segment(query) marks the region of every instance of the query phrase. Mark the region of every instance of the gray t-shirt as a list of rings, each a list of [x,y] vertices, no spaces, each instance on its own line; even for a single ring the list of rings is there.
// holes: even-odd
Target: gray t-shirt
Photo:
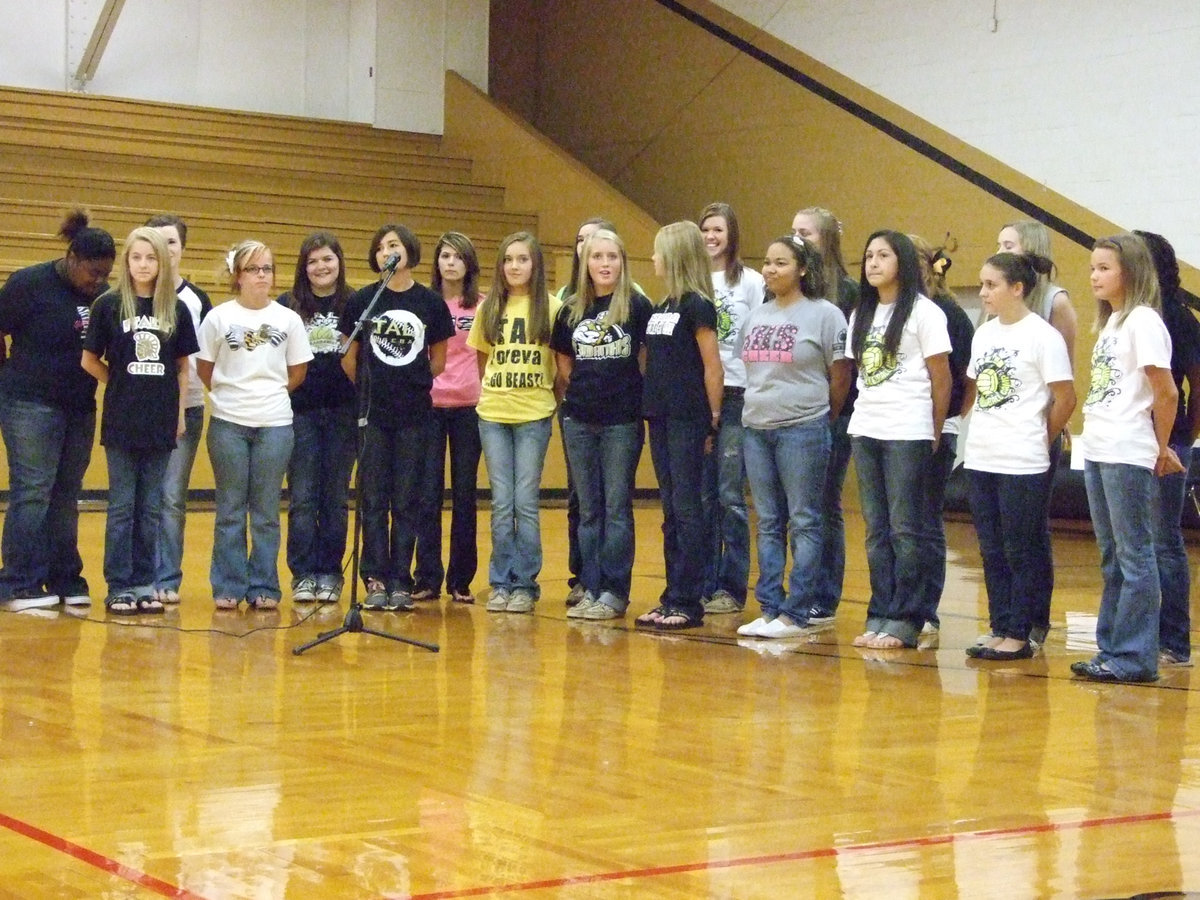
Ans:
[[[822,299],[804,299],[781,308],[774,300],[755,308],[746,318],[738,339],[738,352],[746,368],[747,382],[742,422],[749,428],[771,429],[810,422],[829,414],[829,367],[844,356],[847,327],[846,318],[834,304]]]

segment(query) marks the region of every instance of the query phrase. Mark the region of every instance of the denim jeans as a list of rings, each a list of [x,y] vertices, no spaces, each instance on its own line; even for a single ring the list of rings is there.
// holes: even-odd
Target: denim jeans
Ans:
[[[703,593],[707,596],[718,590],[727,591],[739,604],[744,604],[748,589],[750,541],[748,512],[745,495],[747,471],[744,460],[743,391],[726,388],[723,396],[719,431],[715,441],[715,452],[704,457],[704,487],[702,495],[703,517],[710,531],[708,543],[710,550],[706,565]]]
[[[1158,484],[1152,469],[1128,464],[1102,463],[1086,460],[1084,474],[1092,521],[1101,556],[1101,569],[1104,582],[1096,631],[1099,651],[1096,661],[1104,663],[1121,678],[1138,679],[1153,677],[1157,672],[1160,589],[1154,541],[1155,521],[1158,510]]]
[[[356,455],[357,425],[354,407],[321,407],[294,414],[293,422],[294,444],[286,475],[289,492],[287,544],[287,563],[293,577],[341,575],[347,540],[349,482]]]
[[[771,618],[783,613],[797,625],[805,624],[815,600],[816,575],[820,565],[822,542],[822,505],[830,447],[830,422],[822,416],[818,421],[773,429],[745,428],[745,461],[758,518],[757,549],[759,572],[755,593],[765,616]],[[789,542],[792,554],[792,567],[785,594],[783,578]]]
[[[967,469],[970,508],[978,537],[988,598],[990,629],[993,635],[1024,641],[1028,640],[1036,611],[1047,605],[1052,583],[1052,558],[1046,554],[1041,535],[1045,527],[1045,494],[1048,484],[1045,474],[1004,474]]]
[[[923,519],[927,531],[926,540],[935,555],[928,562],[929,577],[924,602],[924,620],[936,626],[940,625],[938,610],[945,583],[947,552],[944,519],[944,502],[946,487],[953,468],[957,447],[957,435],[943,433],[937,450],[931,457],[925,495],[926,507]]]
[[[362,430],[363,444],[358,482],[362,495],[362,539],[361,572],[364,582],[374,579],[384,583],[389,591],[415,589],[411,572],[419,520],[425,511],[422,493],[427,458],[430,453],[431,421],[427,417],[418,420],[381,426],[370,422]]]
[[[1181,659],[1191,658],[1190,630],[1190,568],[1181,528],[1181,517],[1186,495],[1186,481],[1192,453],[1192,445],[1171,443],[1171,448],[1175,450],[1184,468],[1183,472],[1158,478],[1159,502],[1155,523],[1155,548],[1161,596],[1159,624],[1159,646]]]
[[[846,555],[844,518],[841,499],[851,454],[851,441],[847,431],[849,415],[839,417],[831,422],[831,444],[822,500],[821,544],[821,560],[814,577],[812,606],[827,615],[834,615],[840,602],[844,579]]]
[[[214,474],[216,503],[213,545],[210,578],[213,596],[241,599],[263,596],[279,599],[278,557],[280,541],[280,503],[283,482],[293,444],[293,426],[250,427],[213,417],[208,427],[207,446]],[[247,532],[247,517],[249,521],[249,543]]]
[[[190,476],[203,432],[204,406],[194,406],[185,408],[185,434],[178,439],[175,449],[170,452],[163,480],[161,524],[157,535],[157,570],[156,581],[160,588],[178,591],[182,581],[182,566],[186,517]]]
[[[417,588],[425,587],[439,593],[444,576],[448,591],[467,593],[478,569],[477,546],[477,505],[478,471],[481,449],[476,407],[469,407],[434,408],[430,452],[427,459],[425,490],[426,511],[421,518],[417,535],[415,581]],[[442,568],[442,508],[445,485],[445,458],[448,451],[449,456],[452,505],[448,567]]]
[[[41,590],[43,586],[59,596],[88,593],[88,586],[82,575],[83,563],[78,548],[78,505],[83,477],[90,460],[96,421],[95,411],[73,411],[0,395],[0,428],[7,453],[9,472],[9,497],[0,544],[4,567],[0,570],[0,598],[7,598],[18,592]]]
[[[540,485],[543,465],[552,429],[552,418],[547,418],[519,424],[506,424],[480,420],[479,431],[492,497],[491,529],[492,554],[489,566],[489,581],[493,588],[523,589],[539,596],[537,580],[542,564],[539,515]]]
[[[1052,539],[1050,527],[1050,507],[1052,502],[1054,481],[1063,449],[1063,441],[1061,433],[1050,443],[1049,450],[1050,465],[1046,475],[1047,484],[1044,496],[1044,529],[1039,538],[1043,547],[1043,551],[1048,558],[1052,558]],[[1051,600],[1054,586],[1054,571],[1051,567],[1050,580],[1042,605],[1034,610],[1031,636],[1043,644],[1050,627]]]
[[[652,418],[649,422],[649,443],[664,516],[663,530],[666,588],[661,597],[661,605],[678,608],[697,618],[703,617],[702,594],[707,549],[706,538],[708,531],[704,521],[700,496],[703,474],[705,440],[708,434],[708,423],[680,419]]]
[[[605,426],[593,425],[565,417],[562,422],[564,440],[580,503],[579,539],[582,565],[581,584],[598,599],[605,591],[616,598],[614,608],[622,614],[628,605],[635,551],[635,541],[632,500],[636,471],[644,440],[642,421]]]
[[[914,647],[925,620],[925,601],[932,589],[928,561],[936,556],[924,519],[927,513],[927,482],[932,460],[931,440],[895,441],[856,436],[852,440],[852,449],[866,529],[866,548],[871,591],[865,630],[894,636]]]
[[[129,590],[140,596],[154,591],[157,571],[156,557],[157,539],[161,529],[163,481],[171,450],[134,451],[105,446],[109,483],[103,568],[109,596]]]
[[[567,518],[568,540],[568,569],[570,573],[567,585],[573,589],[580,583],[583,566],[579,541],[580,506],[572,469],[566,446],[562,424],[564,419],[561,405],[558,412],[559,431],[562,444],[567,480]]]

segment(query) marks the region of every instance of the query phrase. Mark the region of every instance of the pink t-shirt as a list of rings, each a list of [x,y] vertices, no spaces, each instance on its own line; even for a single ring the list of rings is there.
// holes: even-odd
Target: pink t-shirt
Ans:
[[[477,351],[467,345],[467,337],[478,309],[478,304],[468,310],[461,305],[461,296],[445,299],[455,326],[454,334],[447,343],[446,362],[444,372],[434,380],[431,393],[434,408],[448,408],[477,406],[481,391],[481,380],[477,360]]]

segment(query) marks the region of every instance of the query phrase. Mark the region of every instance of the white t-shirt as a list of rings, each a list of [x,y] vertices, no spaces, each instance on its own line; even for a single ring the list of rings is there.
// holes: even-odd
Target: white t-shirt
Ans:
[[[197,374],[195,359],[195,354],[189,356],[187,360],[188,380],[185,402],[185,407],[195,407],[204,405],[204,387]],[[202,305],[200,298],[186,281],[177,292],[178,298],[182,301],[192,317],[194,330],[198,336],[201,322]]]
[[[1058,331],[1035,314],[1027,314],[1018,322],[1006,326],[996,319],[986,322],[975,332],[967,375],[976,382],[977,391],[966,440],[964,468],[1003,474],[1033,474],[1045,472],[1050,466],[1047,413],[1052,398],[1049,384],[1072,381],[1071,364],[1064,339]]]
[[[717,310],[717,335],[720,357],[724,371],[724,385],[731,387],[746,387],[746,371],[736,346],[738,336],[749,312],[762,304],[765,296],[765,283],[761,273],[744,266],[740,278],[735,286],[727,286],[724,270],[712,272],[715,305]]]
[[[950,353],[951,347],[945,314],[927,297],[919,294],[903,329],[895,358],[888,358],[883,351],[883,338],[896,304],[879,304],[866,339],[857,382],[859,393],[848,427],[849,434],[884,440],[933,440],[933,410],[931,381],[926,361],[927,357]],[[853,333],[857,311],[851,315],[845,353],[852,360],[854,355],[850,337]]]
[[[247,427],[267,427],[287,425],[292,422],[292,407],[287,389],[288,367],[309,362],[313,357],[305,327],[298,313],[272,301],[262,309],[248,309],[233,299],[213,308],[200,325],[198,358],[214,364],[210,392],[213,416]]]
[[[1118,326],[1119,313],[1114,312],[1098,337],[1092,353],[1090,386],[1084,405],[1084,430],[1081,438],[1084,458],[1095,462],[1132,464],[1152,469],[1157,459],[1158,447],[1152,419],[1153,391],[1144,370],[1147,365],[1170,370],[1171,340],[1166,327],[1158,313],[1148,307],[1137,307],[1129,312],[1122,324]]]

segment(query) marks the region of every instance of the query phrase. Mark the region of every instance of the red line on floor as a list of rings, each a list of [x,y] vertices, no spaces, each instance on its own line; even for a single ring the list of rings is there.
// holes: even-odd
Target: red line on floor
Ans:
[[[129,867],[108,857],[22,821],[0,813],[0,826],[13,832],[80,861],[109,873],[125,881],[154,892],[159,895],[177,900],[206,900],[201,896]]]
[[[446,900],[495,894],[549,889],[593,883],[664,876],[815,859],[840,855],[934,846],[961,841],[978,840],[1151,822],[1200,816],[1200,809],[1117,816],[1058,823],[1049,822],[1030,825],[857,844],[775,854],[650,867],[492,886],[436,891],[411,895],[411,900]]]

